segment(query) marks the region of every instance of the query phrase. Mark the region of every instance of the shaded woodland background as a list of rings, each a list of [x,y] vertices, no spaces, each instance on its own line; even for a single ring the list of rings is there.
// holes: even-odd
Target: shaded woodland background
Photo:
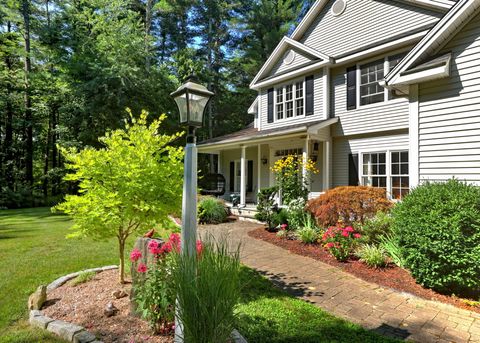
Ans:
[[[169,95],[192,70],[216,95],[208,109],[205,127],[199,131],[199,140],[212,137],[240,129],[253,120],[246,112],[255,95],[247,86],[284,34],[288,34],[309,8],[312,1],[274,0],[2,0],[0,7],[0,207],[11,208],[54,204],[70,189],[62,181],[64,166],[56,146],[98,146],[97,138],[108,130],[122,126],[127,116],[126,107],[139,114],[142,108],[148,110],[153,118],[165,112],[169,117],[163,129],[168,133],[180,130],[175,104]]]

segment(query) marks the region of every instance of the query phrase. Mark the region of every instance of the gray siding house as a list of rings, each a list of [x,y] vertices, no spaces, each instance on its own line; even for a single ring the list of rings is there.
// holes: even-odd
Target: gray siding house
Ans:
[[[255,202],[257,190],[273,185],[275,181],[270,169],[274,162],[291,153],[315,160],[320,173],[313,176],[310,197],[317,196],[329,188],[345,185],[365,185],[384,188],[391,199],[400,199],[423,180],[444,180],[453,177],[480,184],[480,31],[480,0],[317,0],[293,33],[281,41],[249,86],[259,94],[247,113],[255,114],[255,122],[243,130],[200,143],[198,152],[218,155],[218,172],[226,177],[226,200],[231,193],[240,193],[240,206]]]

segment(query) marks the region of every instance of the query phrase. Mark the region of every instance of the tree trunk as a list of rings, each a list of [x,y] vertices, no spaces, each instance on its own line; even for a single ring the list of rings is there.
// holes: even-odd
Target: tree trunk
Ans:
[[[125,258],[124,254],[125,246],[125,239],[121,237],[122,235],[119,231],[119,236],[118,240],[119,244],[119,280],[120,284],[124,284],[125,282]]]
[[[5,165],[4,175],[7,187],[12,191],[14,187],[14,175],[13,168],[14,164],[13,157],[14,159],[12,146],[13,144],[13,107],[11,98],[12,90],[11,82],[7,82],[6,87],[6,91],[7,95],[6,100],[6,116],[5,129],[4,150],[5,158],[2,165]],[[5,57],[6,66],[8,71],[8,75],[13,75],[13,66],[12,57],[9,53]],[[7,24],[7,32],[10,33],[11,31],[11,24],[9,21]]]
[[[52,131],[51,129],[52,125],[51,118],[51,114],[50,114],[48,123],[48,127],[47,132],[45,144],[44,160],[44,164],[43,177],[44,175],[43,184],[43,193],[45,200],[48,196],[48,179],[47,175],[49,170],[49,166],[50,160],[49,162],[50,151],[51,135]]]
[[[31,105],[30,88],[29,79],[31,71],[30,42],[30,4],[29,0],[23,0],[22,5],[22,14],[24,22],[24,47],[25,51],[24,68],[24,73],[25,91],[24,96],[25,118],[25,167],[27,184],[31,186],[33,185],[33,121]]]

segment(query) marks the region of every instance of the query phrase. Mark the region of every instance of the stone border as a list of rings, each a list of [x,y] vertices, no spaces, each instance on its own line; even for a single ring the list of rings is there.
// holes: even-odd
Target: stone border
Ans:
[[[101,341],[97,340],[95,335],[89,332],[82,326],[59,320],[55,320],[44,315],[42,311],[38,310],[31,310],[29,314],[29,321],[30,325],[46,330],[70,342],[77,343],[104,343]],[[114,265],[113,265],[89,269],[69,274],[58,278],[52,282],[47,287],[47,292],[55,289],[61,286],[70,280],[75,278],[82,273],[93,272],[98,273],[109,270],[118,269],[118,266]],[[235,343],[248,343],[242,335],[235,329],[234,329],[231,336]]]
[[[70,342],[77,343],[104,343],[101,341],[97,340],[95,335],[89,332],[82,326],[59,320],[55,320],[44,315],[42,311],[38,310],[31,310],[29,314],[29,321],[30,325],[46,330]],[[89,269],[69,274],[58,278],[52,282],[47,287],[47,292],[55,289],[61,286],[70,280],[75,278],[83,273],[93,272],[97,273],[109,270],[118,269],[118,266],[114,265],[113,265]]]

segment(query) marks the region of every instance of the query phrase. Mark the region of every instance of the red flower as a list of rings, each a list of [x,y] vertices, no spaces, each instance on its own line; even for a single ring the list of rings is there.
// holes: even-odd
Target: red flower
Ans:
[[[201,254],[203,249],[203,246],[201,241],[199,240],[197,240],[196,245],[197,254]]]
[[[354,232],[354,229],[350,226],[349,226],[344,229],[344,230],[348,232]]]
[[[161,253],[161,250],[158,241],[154,240],[151,240],[148,244],[148,248],[151,254],[157,255]]]
[[[170,241],[165,243],[164,243],[160,249],[160,250],[159,254],[163,254],[170,253],[172,250],[172,245]]]
[[[142,253],[136,248],[134,249],[133,249],[130,255],[130,259],[132,262],[136,262],[137,261],[142,257]]]
[[[179,234],[177,233],[172,233],[169,238],[169,242],[171,243],[171,247],[176,249],[178,251],[182,250],[181,249],[181,239]]]
[[[334,247],[335,246],[334,243],[330,242],[326,244],[325,247],[329,249]]]
[[[345,237],[349,237],[349,232],[344,230],[343,232],[342,230],[342,236]]]
[[[137,268],[137,271],[140,273],[145,273],[147,270],[147,266],[145,264],[141,263],[140,263]]]
[[[361,234],[357,233],[356,233],[353,235],[355,239],[356,237],[357,239],[362,237]]]

